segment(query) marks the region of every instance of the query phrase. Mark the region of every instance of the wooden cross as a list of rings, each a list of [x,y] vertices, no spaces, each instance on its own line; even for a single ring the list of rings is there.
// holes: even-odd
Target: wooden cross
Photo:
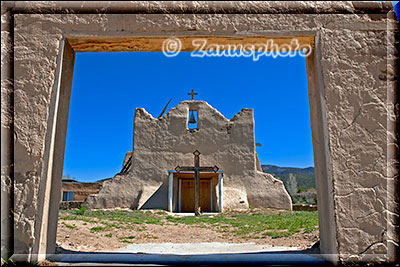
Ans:
[[[187,94],[192,96],[192,102],[194,99],[194,95],[198,95],[196,92],[195,94],[193,88],[191,93],[189,93]]]
[[[190,166],[177,166],[175,169],[177,173],[181,172],[182,171],[194,171],[195,187],[194,206],[195,214],[196,216],[200,215],[201,211],[200,202],[200,189],[199,172],[216,172],[220,169],[215,165],[214,167],[200,167],[200,162],[199,157],[201,153],[197,150],[193,151],[194,157],[194,167]]]

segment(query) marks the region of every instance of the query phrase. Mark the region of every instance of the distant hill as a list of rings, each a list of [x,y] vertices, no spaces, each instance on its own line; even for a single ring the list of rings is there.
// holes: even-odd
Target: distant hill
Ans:
[[[280,167],[272,165],[262,165],[262,167],[263,171],[268,173],[275,174],[279,175],[292,173],[295,174],[310,174],[314,175],[314,167],[303,168],[287,167]]]
[[[262,170],[267,173],[274,175],[278,179],[282,180],[287,190],[290,186],[289,179],[290,174],[296,178],[297,193],[300,193],[310,191],[315,191],[316,188],[314,167],[303,168],[287,167],[280,167],[272,165],[262,165]],[[298,194],[292,195],[293,200],[293,196],[294,197],[298,198]],[[308,203],[311,204],[313,203]]]

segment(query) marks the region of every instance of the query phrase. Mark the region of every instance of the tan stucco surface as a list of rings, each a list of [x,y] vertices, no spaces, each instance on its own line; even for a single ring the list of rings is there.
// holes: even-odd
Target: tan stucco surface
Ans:
[[[57,208],[53,203],[59,203],[61,174],[71,87],[74,52],[68,42],[69,38],[79,39],[100,37],[112,42],[113,38],[192,36],[229,36],[234,37],[257,36],[261,38],[300,36],[311,36],[316,47],[307,62],[311,122],[317,183],[321,244],[322,253],[337,255],[342,259],[393,261],[399,241],[395,231],[398,226],[398,214],[395,182],[398,178],[395,104],[396,106],[397,65],[398,55],[394,47],[398,39],[398,25],[391,10],[391,3],[365,2],[302,3],[252,2],[201,3],[197,2],[160,3],[110,2],[104,7],[98,3],[32,2],[2,3],[2,52],[1,56],[2,82],[1,87],[2,99],[2,251],[24,254],[31,260],[39,253],[54,253]],[[99,47],[92,43],[92,51],[99,51]],[[14,249],[10,248],[10,236],[14,241]],[[8,226],[13,219],[14,231]],[[120,49],[126,51],[128,43]]]

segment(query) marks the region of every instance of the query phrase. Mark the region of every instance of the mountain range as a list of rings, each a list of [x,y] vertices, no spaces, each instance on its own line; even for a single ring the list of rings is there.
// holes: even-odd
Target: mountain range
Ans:
[[[293,174],[296,178],[297,186],[300,192],[303,191],[307,191],[312,188],[314,189],[316,188],[315,179],[315,172],[314,167],[301,168],[289,167],[281,167],[273,165],[262,165],[263,172],[269,173],[273,175],[277,178],[283,181],[283,182],[287,188],[288,186],[289,174]]]

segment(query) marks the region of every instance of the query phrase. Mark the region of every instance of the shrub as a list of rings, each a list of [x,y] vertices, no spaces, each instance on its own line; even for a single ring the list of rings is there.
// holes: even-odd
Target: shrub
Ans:
[[[78,210],[76,210],[75,214],[78,215],[83,215],[87,212],[87,208],[83,205],[82,204]]]

